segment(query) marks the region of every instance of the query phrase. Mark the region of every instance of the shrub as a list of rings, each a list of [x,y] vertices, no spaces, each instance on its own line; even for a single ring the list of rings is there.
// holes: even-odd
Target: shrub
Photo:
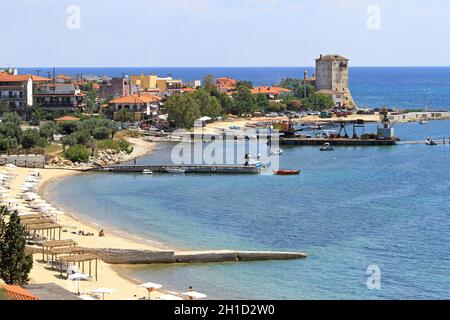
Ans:
[[[54,123],[52,122],[47,122],[40,126],[40,133],[41,137],[45,138],[50,141],[54,140],[53,139],[53,136],[56,132],[56,127]]]
[[[133,152],[133,148],[129,142],[125,140],[121,139],[119,140],[105,140],[98,142],[97,147],[97,148],[101,150],[112,149],[118,152],[123,151],[124,151],[129,154]]]
[[[112,130],[106,127],[97,127],[99,128],[95,128],[92,132],[92,135],[95,139],[100,140],[105,140],[110,138],[112,134]]]
[[[73,162],[87,162],[89,159],[89,151],[84,146],[80,145],[75,145],[70,147],[64,152],[65,158]]]
[[[0,135],[0,150],[2,151],[6,151],[12,149],[14,149],[18,147],[18,143],[17,138],[13,137],[6,137],[2,135]]]
[[[25,130],[20,138],[20,142],[23,148],[27,149],[34,148],[37,144],[40,137],[39,131],[35,129],[28,129],[26,130]]]
[[[63,135],[69,135],[73,133],[77,130],[77,122],[75,121],[67,121],[69,122],[64,122],[59,124],[57,129],[58,133],[62,134]]]
[[[43,148],[44,148],[49,144],[47,139],[43,137],[39,137],[36,144],[36,147]]]

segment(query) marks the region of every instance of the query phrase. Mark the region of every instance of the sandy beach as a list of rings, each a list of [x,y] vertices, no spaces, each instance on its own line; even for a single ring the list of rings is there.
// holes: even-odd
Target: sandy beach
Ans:
[[[162,247],[151,245],[149,241],[142,241],[117,235],[105,229],[106,237],[99,237],[98,234],[103,226],[97,226],[87,221],[81,221],[74,213],[66,212],[62,215],[58,215],[57,222],[63,226],[62,239],[73,239],[80,247],[95,248],[110,248],[160,250]],[[146,289],[138,287],[138,282],[133,279],[126,278],[119,274],[113,266],[99,260],[98,269],[98,281],[81,281],[81,291],[87,291],[100,288],[109,288],[117,291],[114,293],[105,295],[105,299],[117,300],[130,299],[136,299],[148,296]],[[68,280],[57,271],[46,268],[46,262],[42,262],[42,254],[34,254],[34,261],[33,268],[29,276],[31,284],[55,283],[72,292],[77,292],[77,282]],[[41,179],[38,186],[38,194],[45,199],[47,186],[61,178],[76,174],[80,174],[80,171],[67,169],[39,169]],[[11,185],[10,193],[18,199],[20,192],[19,186],[26,180],[26,178],[33,169],[21,168],[15,168],[14,173],[16,176]],[[146,142],[140,139],[130,139],[134,146],[134,152],[127,157],[130,159],[140,157],[149,153],[153,149],[154,144]],[[152,292],[152,298],[156,298],[165,293],[163,290]],[[71,233],[76,232],[81,231],[94,234],[94,236],[84,236]],[[151,278],[146,281],[154,282]]]

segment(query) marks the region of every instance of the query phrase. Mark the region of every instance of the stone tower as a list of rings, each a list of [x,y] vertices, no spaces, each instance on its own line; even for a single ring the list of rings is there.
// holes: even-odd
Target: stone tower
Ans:
[[[332,97],[337,107],[344,107],[348,109],[354,109],[356,106],[351,95],[349,88],[349,81],[348,62],[349,60],[342,56],[334,54],[322,55],[316,60],[316,89],[319,91]]]

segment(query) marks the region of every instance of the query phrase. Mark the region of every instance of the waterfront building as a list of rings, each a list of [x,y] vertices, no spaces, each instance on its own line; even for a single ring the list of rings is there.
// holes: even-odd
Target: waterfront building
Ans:
[[[86,102],[86,94],[82,92],[77,84],[69,83],[45,83],[47,84],[36,85],[34,88],[33,99],[34,97],[34,104],[38,105],[45,111],[59,113],[78,111],[84,111],[87,105]]]
[[[251,88],[251,92],[254,94],[264,94],[270,100],[277,100],[283,97],[292,93],[292,90],[286,89],[281,87],[273,86],[259,86],[252,89]]]
[[[157,75],[146,75],[143,74],[139,75],[134,75],[130,76],[130,81],[131,85],[133,85],[138,88],[139,91],[147,91],[150,89],[154,89],[156,88],[156,84],[158,77]]]
[[[158,116],[162,98],[148,94],[135,94],[133,95],[123,96],[109,101],[108,112],[115,120],[119,119],[121,110],[126,110],[131,113],[133,121],[139,121],[148,118],[152,118]]]
[[[74,79],[70,76],[61,74],[62,75],[57,75],[55,78],[55,82],[58,83],[71,83],[73,80]]]
[[[236,90],[237,80],[230,78],[226,77],[216,78],[216,86],[221,93],[228,93],[232,92]]]
[[[99,86],[99,98],[105,100],[110,99],[118,97],[125,96],[137,93],[137,87],[131,84],[130,78],[113,78],[110,80],[104,80]]]
[[[153,95],[164,96],[169,96],[175,93],[179,93],[184,86],[183,81],[179,79],[174,79],[171,77],[167,77],[163,78],[156,75],[141,75],[137,76],[130,76],[130,81],[132,86],[136,86],[138,92],[147,92]]]
[[[182,80],[178,79],[172,79],[172,77],[168,77],[166,78],[159,78],[157,79],[156,88],[160,91],[163,96],[170,96],[175,93],[180,93],[182,90],[184,85]]]
[[[50,79],[27,74],[25,75],[17,75],[6,73],[0,73],[0,100],[5,101],[10,110],[18,113],[23,116],[33,105],[33,88],[34,84],[42,84],[50,81]]]
[[[331,96],[337,107],[342,108],[354,109],[356,105],[351,95],[349,88],[349,84],[348,59],[342,56],[334,54],[328,55],[321,55],[316,61],[315,81],[316,89],[320,92],[325,94]]]

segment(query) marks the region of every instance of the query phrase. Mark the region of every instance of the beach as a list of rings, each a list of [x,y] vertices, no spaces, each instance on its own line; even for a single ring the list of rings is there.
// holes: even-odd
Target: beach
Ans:
[[[137,238],[120,236],[99,225],[96,225],[91,222],[80,220],[76,213],[68,212],[57,216],[57,223],[63,226],[63,231],[61,235],[61,239],[73,239],[80,247],[93,248],[141,249],[158,251],[164,248],[153,245],[148,241],[141,241]],[[139,283],[135,279],[126,278],[117,272],[115,267],[100,260],[98,261],[98,281],[82,281],[81,286],[81,291],[87,291],[100,288],[108,288],[116,290],[114,293],[105,295],[105,299],[118,300],[135,299],[147,297],[147,292],[145,288],[138,287]],[[32,270],[29,276],[30,284],[54,283],[72,292],[77,292],[77,285],[76,281],[67,280],[65,276],[60,276],[59,272],[45,268],[47,263],[42,261],[42,256],[39,252],[33,255],[34,262]],[[47,194],[46,187],[59,179],[76,174],[82,174],[79,170],[63,169],[39,169],[40,181],[38,187],[38,194],[45,199]],[[129,139],[134,146],[134,151],[127,157],[129,160],[149,154],[155,145],[139,139]],[[11,185],[10,194],[19,198],[20,191],[19,186],[23,183],[32,170],[27,168],[14,168],[15,178]],[[152,294],[152,298],[156,298],[163,294],[163,291],[156,291]],[[95,236],[86,236],[75,234],[80,231],[87,233],[91,233]],[[105,231],[105,237],[98,237],[101,228]],[[83,216],[89,216],[89,213],[85,212]]]

